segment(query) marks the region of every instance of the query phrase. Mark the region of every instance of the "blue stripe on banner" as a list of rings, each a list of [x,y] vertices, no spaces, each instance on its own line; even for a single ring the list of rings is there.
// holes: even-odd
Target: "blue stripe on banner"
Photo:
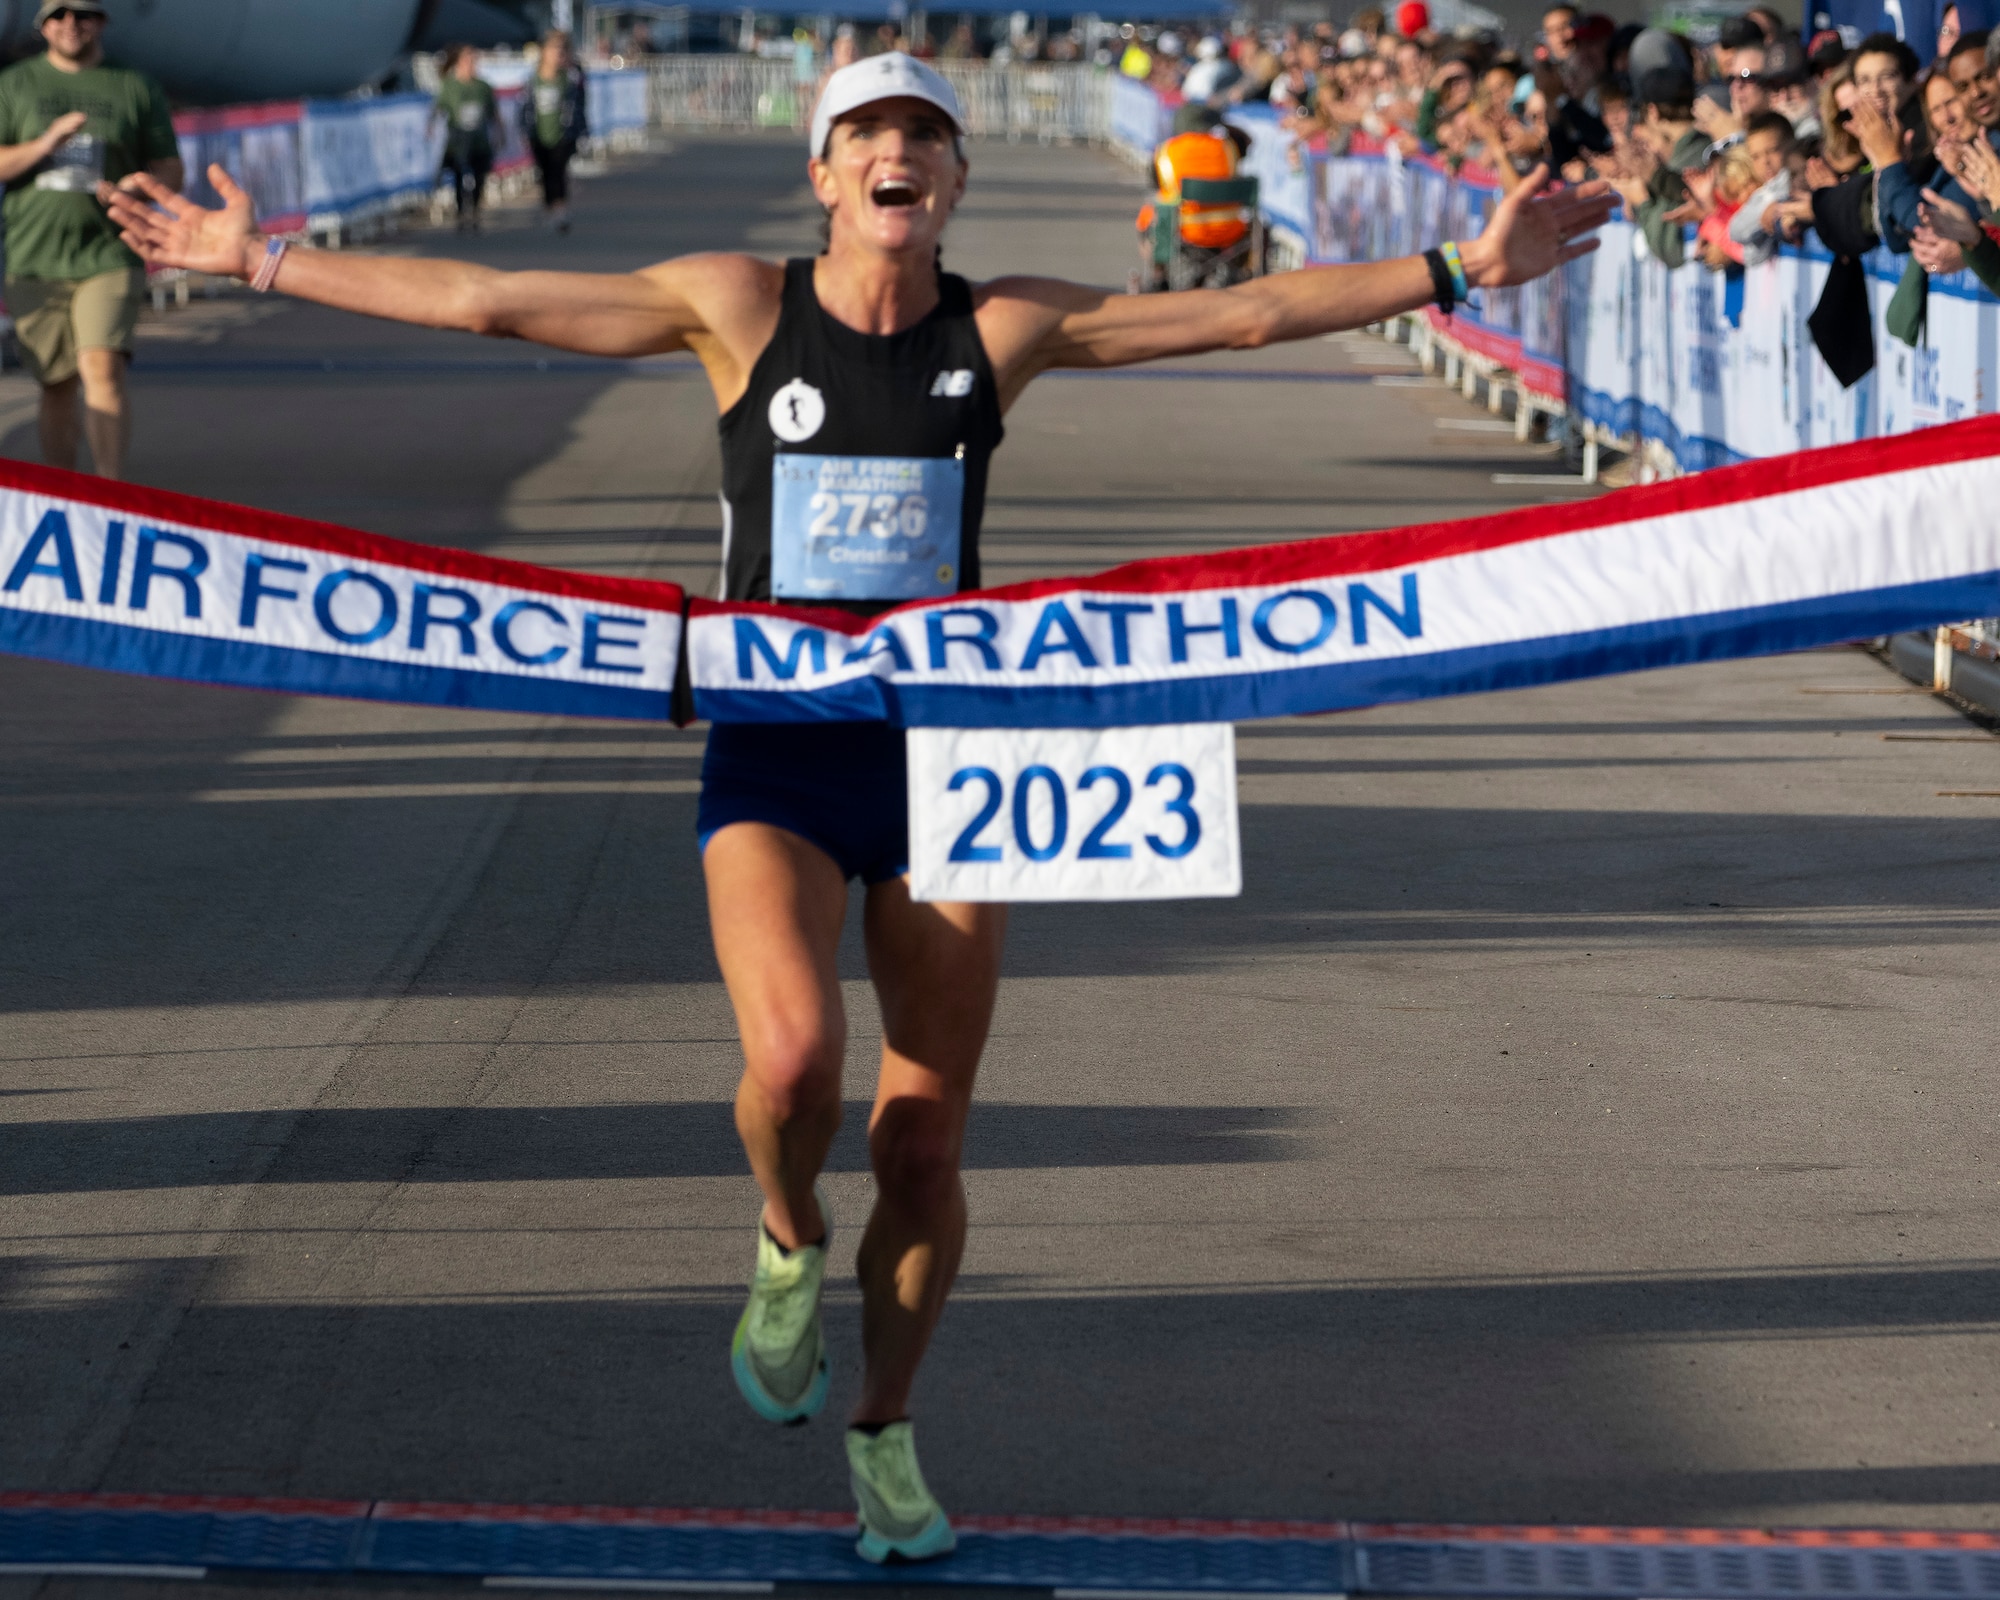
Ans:
[[[949,1559],[894,1570],[897,1585],[952,1589],[1007,1588],[1188,1596],[1440,1596],[1479,1600],[1630,1600],[1649,1595],[1732,1595],[1747,1600],[2000,1600],[2000,1544],[1991,1533],[1912,1530],[1177,1523],[1171,1519],[961,1517],[959,1551]],[[0,1575],[50,1574],[82,1567],[150,1568],[161,1575],[219,1571],[513,1579],[511,1584],[761,1588],[783,1583],[883,1585],[884,1571],[857,1558],[851,1514],[714,1512],[568,1507],[433,1506],[151,1496],[35,1495],[0,1492]]]
[[[1106,685],[1037,687],[910,684],[869,677],[810,692],[696,689],[697,715],[712,720],[763,722],[883,719],[906,726],[993,727],[1126,726],[1204,721],[1238,721],[1343,710],[1415,699],[1525,687],[1596,676],[1804,649],[1926,626],[1942,615],[1979,616],[2000,613],[2000,571],[1964,577],[1454,651],[1264,673]]]
[[[92,668],[255,689],[501,711],[664,721],[669,719],[671,698],[668,692],[389,662],[289,648],[263,642],[222,640],[0,607],[0,651]]]

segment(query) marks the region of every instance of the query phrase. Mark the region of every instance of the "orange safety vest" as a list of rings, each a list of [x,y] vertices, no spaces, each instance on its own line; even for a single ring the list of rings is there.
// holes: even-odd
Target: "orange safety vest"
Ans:
[[[1174,136],[1163,143],[1155,153],[1154,162],[1160,201],[1179,202],[1182,179],[1227,179],[1237,176],[1238,154],[1236,145],[1229,137],[1203,132],[1192,132]],[[1180,205],[1179,234],[1187,244],[1216,250],[1236,243],[1246,235],[1249,226],[1240,205]]]

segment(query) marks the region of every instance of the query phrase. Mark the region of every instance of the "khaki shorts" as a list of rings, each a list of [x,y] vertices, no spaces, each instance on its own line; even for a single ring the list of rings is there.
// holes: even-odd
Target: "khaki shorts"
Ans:
[[[131,354],[134,331],[145,296],[145,272],[139,268],[114,270],[79,280],[9,279],[4,286],[7,306],[14,318],[16,338],[28,373],[44,386],[63,383],[78,374],[77,352],[84,349],[111,349]]]

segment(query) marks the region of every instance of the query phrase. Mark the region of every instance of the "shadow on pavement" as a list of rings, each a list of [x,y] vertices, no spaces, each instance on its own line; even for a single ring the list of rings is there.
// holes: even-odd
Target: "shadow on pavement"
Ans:
[[[1810,1519],[1832,1506],[1959,1507],[2000,1500],[2000,1464],[1754,1466],[1724,1413],[1703,1414],[1702,1388],[1717,1359],[1760,1349],[1805,1360],[1825,1341],[1934,1338],[2000,1323],[2000,1264],[1967,1264],[1550,1282],[1373,1283],[1047,1296],[1029,1286],[968,1276],[946,1320],[919,1396],[930,1479],[962,1510],[1148,1512],[1636,1523]],[[472,1499],[697,1505],[838,1505],[835,1431],[759,1427],[740,1414],[724,1365],[738,1291],[661,1289],[640,1296],[471,1303],[201,1305],[189,1312],[102,1486],[325,1495],[451,1495]],[[839,1407],[857,1354],[848,1296],[837,1291],[829,1313]],[[52,1306],[18,1314],[38,1324],[37,1342],[62,1347],[66,1323],[102,1308]],[[138,1262],[124,1284],[90,1264],[100,1293],[138,1292],[176,1267]],[[60,1262],[0,1264],[18,1278],[60,1279]]]

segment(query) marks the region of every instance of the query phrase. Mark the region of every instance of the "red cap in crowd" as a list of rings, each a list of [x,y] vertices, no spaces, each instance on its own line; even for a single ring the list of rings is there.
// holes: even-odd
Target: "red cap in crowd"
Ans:
[[[1396,29],[1404,38],[1412,38],[1430,27],[1430,15],[1428,7],[1423,0],[1403,0],[1396,10]]]

